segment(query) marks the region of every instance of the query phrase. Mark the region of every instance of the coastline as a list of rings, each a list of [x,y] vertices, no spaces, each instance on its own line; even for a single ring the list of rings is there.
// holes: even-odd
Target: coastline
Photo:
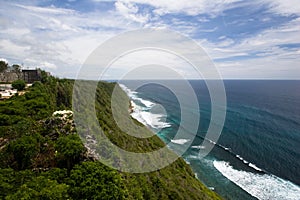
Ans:
[[[199,160],[195,154],[197,150],[204,148],[199,141],[204,139],[200,134],[197,142],[193,144],[186,154],[181,157],[185,162],[193,171],[196,178],[207,187],[227,199],[246,199],[250,200],[255,199],[277,198],[291,200],[298,199],[295,195],[300,191],[298,185],[293,182],[275,175],[272,173],[265,170],[266,168],[262,167],[259,162],[251,159],[235,148],[229,148],[231,145],[225,145],[222,143],[216,143],[216,150],[219,156],[215,157],[215,152],[210,156],[203,160]],[[155,93],[145,94],[131,91],[127,88],[125,92],[129,98],[139,105],[136,107],[132,107],[133,112],[136,108],[139,112],[152,112],[151,107],[156,101],[160,103],[166,101],[161,101],[155,96]],[[187,141],[172,141],[174,135],[170,134],[172,132],[172,128],[170,129],[166,129],[157,135],[166,145],[170,142],[177,145],[180,149],[180,144]],[[131,112],[131,116],[136,119],[154,132],[157,133],[153,128],[154,124],[148,123],[143,119],[135,118],[140,117],[143,115],[133,116]],[[163,126],[169,125],[164,120],[164,124],[159,124]],[[151,102],[147,99],[156,99]],[[208,142],[213,143],[213,141],[209,141]],[[271,193],[267,191],[272,191],[272,195]]]
[[[135,115],[135,113],[140,111],[138,107],[134,102],[132,99],[132,91],[122,84],[118,84],[121,89],[125,92],[129,99],[129,106],[128,111],[131,117],[133,118],[144,125],[146,127],[155,134],[157,134],[158,133],[153,130],[153,126],[148,126],[150,125],[146,122],[149,120],[143,120],[139,117],[137,117],[141,115]],[[209,190],[215,193],[221,197],[222,198],[217,192],[216,192],[214,187],[210,187],[203,182],[199,178],[197,173],[195,172],[194,171],[189,161],[183,157],[182,156],[178,157],[181,158],[189,167],[192,171],[194,175],[194,179],[195,178]],[[158,137],[165,145],[167,145],[163,139],[164,138]],[[175,142],[174,143],[178,142],[178,145],[181,141],[172,141],[172,143]],[[169,149],[175,153],[169,146],[167,146]],[[164,125],[167,127],[169,127],[169,125]],[[187,141],[183,141],[181,142],[185,142]],[[135,92],[134,92],[135,94],[137,93]],[[162,126],[161,128],[163,128]]]

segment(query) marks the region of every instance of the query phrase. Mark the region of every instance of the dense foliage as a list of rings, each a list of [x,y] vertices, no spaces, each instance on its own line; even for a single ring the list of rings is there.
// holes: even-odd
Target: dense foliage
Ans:
[[[8,66],[8,63],[2,60],[0,60],[0,73],[1,73],[7,70]]]
[[[0,199],[219,199],[217,195],[202,185],[194,176],[190,168],[183,160],[179,159],[171,165],[159,171],[143,174],[136,174],[122,173],[109,168],[88,156],[87,151],[73,126],[58,118],[53,117],[53,112],[57,110],[71,109],[73,80],[58,79],[46,76],[43,72],[42,82],[36,82],[21,96],[15,96],[0,103]],[[165,145],[156,136],[146,140],[141,140],[128,135],[118,128],[113,119],[110,104],[111,93],[116,84],[100,82],[97,91],[96,111],[99,122],[105,133],[113,142],[122,148],[138,152],[154,150]],[[120,106],[128,107],[128,99],[125,93],[120,93]],[[142,127],[140,123],[134,122]],[[128,112],[123,114],[128,116]]]
[[[25,88],[26,84],[24,80],[17,80],[13,82],[12,81],[12,86],[13,88],[18,90],[19,91],[23,90]]]

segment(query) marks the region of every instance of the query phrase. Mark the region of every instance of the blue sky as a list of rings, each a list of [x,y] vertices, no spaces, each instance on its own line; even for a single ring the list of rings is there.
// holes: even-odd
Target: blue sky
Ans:
[[[80,67],[91,52],[103,42],[123,32],[143,28],[165,28],[177,31],[182,34],[191,38],[204,48],[215,64],[223,78],[234,79],[244,78],[263,79],[300,79],[300,3],[296,0],[255,0],[251,1],[235,0],[137,0],[68,0],[4,1],[0,0],[0,58],[6,59],[10,64],[21,63],[26,67],[41,67],[60,77],[75,77]]]

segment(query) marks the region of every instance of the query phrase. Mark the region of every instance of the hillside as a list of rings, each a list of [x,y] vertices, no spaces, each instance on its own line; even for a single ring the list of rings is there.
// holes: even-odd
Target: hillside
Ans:
[[[65,120],[52,114],[58,110],[71,110],[72,104],[73,80],[57,79],[43,74],[42,82],[35,82],[23,96],[16,96],[4,101],[0,102],[0,199],[134,199],[220,199],[215,193],[209,190],[195,178],[191,169],[181,158],[169,166],[155,172],[140,174],[123,173],[109,168],[93,158],[87,150],[76,133],[76,129],[72,120]],[[110,104],[110,99],[115,83],[99,82],[97,91],[96,108],[98,120],[105,133],[112,142],[122,148],[136,152],[145,152],[155,150],[165,145],[157,136],[146,139],[138,139],[128,135],[118,128],[113,119]],[[129,100],[125,93],[120,90],[119,94],[120,112],[124,115],[124,119],[129,117],[128,109]],[[145,131],[149,131],[144,127],[135,121]]]

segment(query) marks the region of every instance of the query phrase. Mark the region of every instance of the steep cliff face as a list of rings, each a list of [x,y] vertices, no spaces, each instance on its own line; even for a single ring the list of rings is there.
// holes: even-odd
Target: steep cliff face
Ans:
[[[22,75],[14,72],[2,72],[4,73],[0,73],[0,82],[6,82],[10,83],[16,80],[21,79],[22,79]]]
[[[150,133],[149,129],[144,126],[137,121],[130,117],[130,111],[127,109],[130,108],[130,101],[127,95],[117,84],[113,83],[99,82],[98,85],[95,96],[96,96],[95,107],[97,113],[98,121],[104,132],[111,142],[121,148],[128,151],[142,153],[155,151],[165,146],[165,145],[157,136]],[[138,174],[122,173],[122,174],[130,195],[134,199],[219,199],[219,197],[213,192],[208,189],[198,180],[196,178],[189,165],[187,165],[183,159],[179,158],[172,164],[160,170],[154,172]],[[131,135],[143,134],[148,133],[154,136],[147,138],[138,138]],[[112,100],[112,93],[114,89],[114,95],[118,96],[114,102],[114,111],[112,112],[111,106]],[[116,156],[115,160],[122,159],[122,156]],[[170,156],[175,153],[170,152]],[[87,105],[83,102],[80,102],[84,105]],[[157,162],[155,159],[151,162]],[[118,128],[122,126],[122,130]],[[126,134],[130,131],[130,135]],[[114,121],[117,120],[118,124]]]
[[[24,68],[24,70],[17,72],[1,72],[0,75],[0,82],[11,83],[17,80],[23,80],[27,83],[32,83],[35,81],[40,81],[42,78],[41,70],[39,69],[25,70]]]
[[[43,83],[37,82],[24,96],[14,97],[0,103],[0,199],[17,199],[21,197],[27,199],[126,199],[219,199],[218,195],[208,189],[199,181],[195,177],[190,167],[180,158],[170,165],[154,172],[137,174],[126,173],[111,169],[95,159],[91,154],[92,146],[87,154],[87,141],[97,140],[96,136],[90,135],[84,144],[76,132],[76,128],[73,123],[63,123],[59,115],[53,113],[58,110],[70,110],[72,106],[73,81],[56,79],[49,76]],[[128,111],[129,105],[129,100],[125,93],[114,83],[99,82],[96,93],[95,107],[99,124],[110,141],[123,149],[135,152],[146,152],[156,150],[166,145],[156,136],[145,139],[140,139],[127,134],[119,128],[113,117],[111,107],[111,96],[114,88],[118,87],[118,108],[119,116],[124,116],[124,123],[131,119]],[[135,120],[133,123],[140,127],[139,131],[150,131]],[[129,130],[133,127],[128,126]]]

